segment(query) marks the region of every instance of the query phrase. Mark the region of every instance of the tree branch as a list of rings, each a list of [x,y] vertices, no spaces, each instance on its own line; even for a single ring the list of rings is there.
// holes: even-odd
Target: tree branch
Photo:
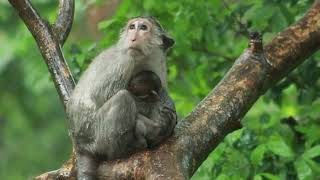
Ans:
[[[52,28],[53,28],[53,31],[56,37],[59,41],[61,45],[63,45],[69,34],[72,26],[74,15],[74,0],[59,0],[59,7],[58,16],[56,21]]]
[[[75,85],[75,83],[61,50],[60,44],[49,25],[45,20],[43,20],[35,10],[29,0],[8,0],[11,4],[18,12],[20,17],[24,22],[29,30],[31,32],[37,43],[43,58],[47,64],[48,68],[57,90],[60,98],[63,103],[64,107],[70,96]],[[59,14],[57,25],[64,25],[68,27],[56,30],[56,31],[64,34],[59,36],[60,42],[64,42],[70,30],[72,21],[65,17],[65,15]],[[72,4],[71,0],[69,0],[69,3],[65,1],[60,1],[60,13],[67,12],[71,15],[72,10],[70,10]]]
[[[281,32],[265,47],[266,57],[272,63],[271,75],[268,80],[268,87],[281,79],[285,76],[314,53],[320,48],[320,0],[316,0],[313,5],[302,19],[296,23],[287,28],[286,30]]]
[[[279,34],[265,47],[265,54],[271,66],[265,80],[263,79],[265,72],[257,66],[246,64],[239,65],[238,61],[245,56],[246,52],[237,60],[235,64],[220,83],[216,87],[195,109],[185,120],[180,122],[177,128],[177,137],[176,142],[172,144],[178,151],[177,155],[181,157],[178,161],[184,171],[186,177],[190,177],[209,154],[221,141],[227,134],[237,129],[237,126],[233,126],[249,109],[258,98],[263,93],[274,84],[290,72],[320,48],[320,0],[316,0],[313,5],[302,19]],[[258,88],[262,83],[262,88]]]

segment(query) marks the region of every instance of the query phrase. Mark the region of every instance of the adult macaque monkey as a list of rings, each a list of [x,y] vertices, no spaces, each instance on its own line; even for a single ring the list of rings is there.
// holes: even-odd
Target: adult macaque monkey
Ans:
[[[166,66],[166,51],[174,44],[174,40],[169,37],[155,18],[151,17],[137,17],[128,21],[121,33],[118,43],[112,47],[104,51],[95,58],[81,77],[67,105],[67,111],[70,121],[70,133],[73,138],[77,154],[78,180],[91,180],[96,179],[96,170],[100,160],[111,160],[128,156],[130,153],[139,149],[156,145],[171,134],[176,124],[176,114],[173,102],[167,93]],[[153,76],[150,81],[151,85],[147,85],[152,92],[147,92],[142,97],[134,95],[138,92],[146,92],[139,89],[132,93],[129,88],[136,87],[141,87],[141,79],[146,78],[146,73],[138,74],[143,71],[150,72]],[[152,79],[156,80],[160,79],[161,86],[152,91],[152,87],[159,87],[159,83],[155,82],[153,86]],[[147,98],[152,100],[144,100],[149,94],[158,98]],[[132,78],[137,75],[139,79]]]

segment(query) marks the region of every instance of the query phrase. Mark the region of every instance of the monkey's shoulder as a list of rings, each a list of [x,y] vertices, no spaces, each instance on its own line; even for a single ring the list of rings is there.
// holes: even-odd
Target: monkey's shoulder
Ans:
[[[117,59],[119,52],[119,51],[116,45],[114,45],[106,49],[101,52],[93,59],[91,64],[90,65],[98,64],[101,65],[98,63],[104,62],[102,63],[107,64],[111,63]]]
[[[117,60],[117,55],[118,51],[115,45],[103,51],[95,57],[87,68],[83,73],[80,78],[78,83],[77,84],[78,87],[82,88],[86,87],[90,88],[87,90],[94,88],[96,84],[101,84],[101,81],[104,81],[104,77],[111,73],[115,63]]]

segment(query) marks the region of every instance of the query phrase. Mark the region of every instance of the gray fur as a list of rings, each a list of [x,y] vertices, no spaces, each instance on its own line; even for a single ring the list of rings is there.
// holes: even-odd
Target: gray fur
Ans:
[[[131,56],[126,53],[125,42],[126,33],[122,32],[119,43],[104,51],[95,58],[81,77],[67,105],[67,111],[69,118],[69,125],[70,133],[74,141],[77,154],[78,180],[90,180],[95,179],[97,168],[100,160],[110,160],[127,157],[129,154],[142,148],[151,147],[158,144],[172,133],[176,123],[176,114],[174,105],[172,100],[168,95],[167,91],[166,68],[166,53],[158,42],[162,35],[159,30],[153,33],[155,37],[148,42],[142,49],[148,52],[143,56],[135,57]],[[162,87],[159,94],[161,100],[158,102],[145,102],[132,95],[126,88],[131,77],[144,70],[148,70],[152,71],[158,75],[161,81]]]

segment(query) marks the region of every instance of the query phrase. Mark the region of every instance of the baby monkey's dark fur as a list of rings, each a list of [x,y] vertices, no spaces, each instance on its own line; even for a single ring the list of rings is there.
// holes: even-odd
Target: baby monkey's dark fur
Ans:
[[[160,79],[156,74],[151,71],[142,71],[136,75],[129,81],[128,90],[135,96],[143,101],[148,102],[155,102],[160,100],[160,99],[158,95],[160,91],[161,87],[161,81]]]

